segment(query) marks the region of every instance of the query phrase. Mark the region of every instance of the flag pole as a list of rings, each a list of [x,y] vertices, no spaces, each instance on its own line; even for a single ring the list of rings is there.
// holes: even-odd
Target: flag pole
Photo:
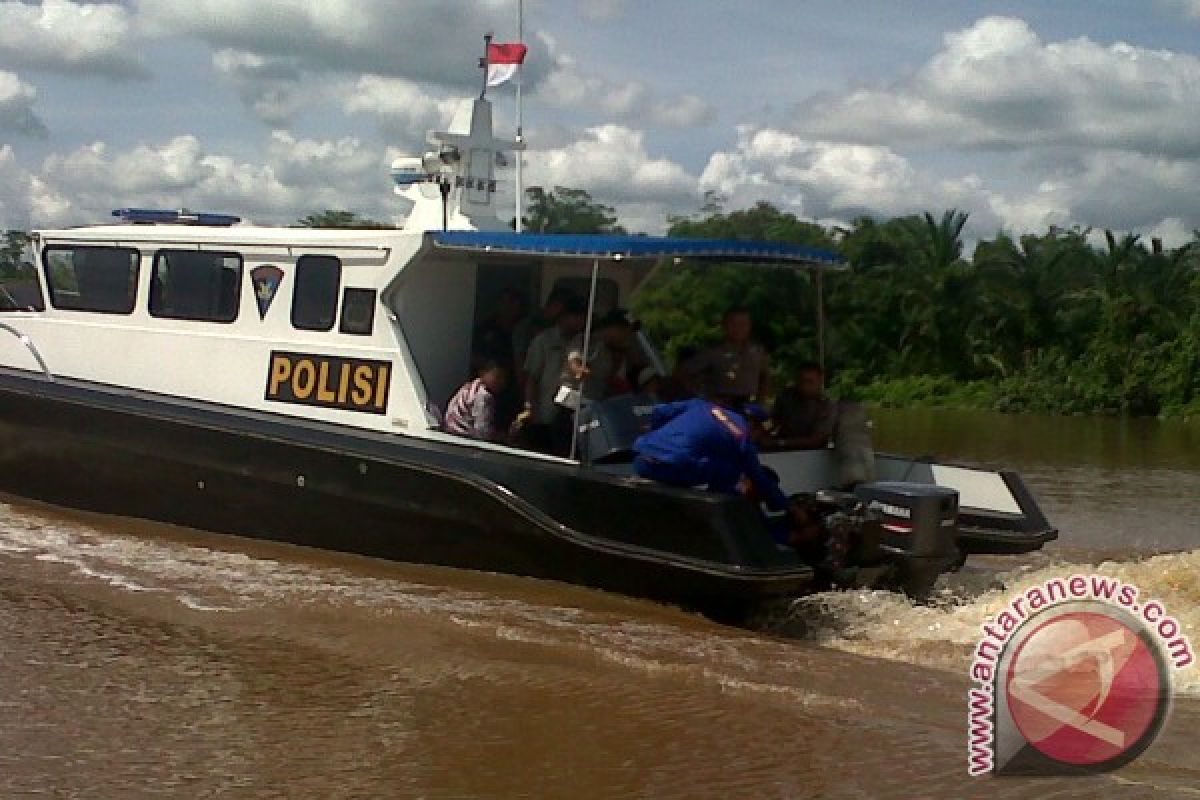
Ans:
[[[479,99],[482,100],[486,98],[486,93],[488,86],[488,72],[490,60],[490,46],[493,36],[490,32],[484,35],[484,56],[480,60],[480,66],[483,71],[482,85]]]
[[[522,152],[518,149],[515,153],[516,160],[515,169],[515,231],[519,233],[523,230],[522,216],[523,212],[523,184],[522,175],[523,161]],[[523,64],[518,64],[516,78],[516,142],[521,143],[523,139],[522,77]],[[517,0],[518,22],[518,35],[517,42],[525,44],[523,21],[523,0]]]

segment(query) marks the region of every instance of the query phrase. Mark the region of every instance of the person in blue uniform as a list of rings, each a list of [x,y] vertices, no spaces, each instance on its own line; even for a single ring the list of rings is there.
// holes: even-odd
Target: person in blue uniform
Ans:
[[[760,463],[750,424],[742,413],[733,410],[734,402],[722,402],[723,398],[712,400],[696,399],[658,405],[652,412],[649,431],[634,441],[634,470],[638,476],[672,486],[685,487],[703,486],[714,493],[737,494],[743,476],[754,488],[759,498],[773,511],[785,511],[790,507],[777,482]]]

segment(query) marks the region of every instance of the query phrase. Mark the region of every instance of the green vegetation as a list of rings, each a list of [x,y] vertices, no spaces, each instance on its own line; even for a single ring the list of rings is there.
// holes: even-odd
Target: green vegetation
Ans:
[[[724,213],[711,199],[697,216],[669,220],[671,235],[757,238],[837,248],[851,261],[849,271],[825,277],[827,356],[838,390],[877,404],[900,406],[927,405],[1019,411],[1187,416],[1200,414],[1200,236],[1175,251],[1147,245],[1137,236],[1105,233],[1103,247],[1092,245],[1087,229],[1056,230],[1015,239],[1004,233],[978,244],[972,258],[965,257],[962,232],[968,217],[957,211],[876,221],[862,217],[846,229],[827,230],[764,204],[747,211]],[[684,266],[661,270],[643,291],[636,306],[650,333],[672,351],[710,339],[721,309],[735,304],[749,307],[759,322],[761,338],[772,348],[779,379],[785,381],[792,365],[816,356],[814,281],[809,274],[783,270]]]
[[[0,279],[10,279],[25,275],[26,269],[22,267],[22,256],[24,249],[29,241],[29,236],[25,232],[14,230],[6,230],[0,240]]]
[[[522,217],[524,231],[544,233],[625,233],[625,229],[618,225],[614,208],[594,201],[587,191],[559,186],[548,192],[538,186],[526,190],[526,215]]]
[[[296,225],[300,227],[321,228],[363,229],[393,229],[394,225],[378,221],[362,216],[355,212],[340,210],[325,210],[321,212],[312,213],[297,221]]]

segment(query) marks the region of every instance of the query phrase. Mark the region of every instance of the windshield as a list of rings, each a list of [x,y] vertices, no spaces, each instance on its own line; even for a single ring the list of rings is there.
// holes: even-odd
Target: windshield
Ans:
[[[32,243],[27,241],[20,245],[12,241],[10,233],[10,240],[0,260],[0,311],[40,311],[44,309],[44,301],[36,270],[36,257]]]

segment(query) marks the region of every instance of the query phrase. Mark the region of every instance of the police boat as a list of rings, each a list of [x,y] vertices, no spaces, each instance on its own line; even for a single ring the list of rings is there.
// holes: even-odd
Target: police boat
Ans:
[[[26,254],[29,282],[0,293],[0,491],[74,508],[396,560],[552,579],[659,600],[724,616],[739,615],[770,599],[800,595],[820,585],[811,565],[772,538],[767,518],[748,499],[656,485],[632,475],[630,446],[645,408],[630,397],[587,409],[574,419],[578,444],[568,459],[454,436],[440,430],[437,411],[469,372],[470,333],[504,286],[527,287],[535,299],[563,286],[588,299],[588,330],[593,314],[624,305],[652,271],[682,262],[798,267],[820,275],[844,267],[839,255],[788,244],[627,236],[546,235],[511,232],[497,216],[495,167],[517,144],[493,136],[490,101],[469,101],[448,132],[430,133],[432,152],[393,164],[396,191],[413,204],[403,229],[353,230],[258,227],[221,214],[122,209],[113,224],[36,232]],[[922,592],[971,553],[1034,551],[1056,535],[1016,473],[866,453],[851,481],[836,449],[765,454],[787,493],[808,498],[819,517],[854,527],[854,581]]]

